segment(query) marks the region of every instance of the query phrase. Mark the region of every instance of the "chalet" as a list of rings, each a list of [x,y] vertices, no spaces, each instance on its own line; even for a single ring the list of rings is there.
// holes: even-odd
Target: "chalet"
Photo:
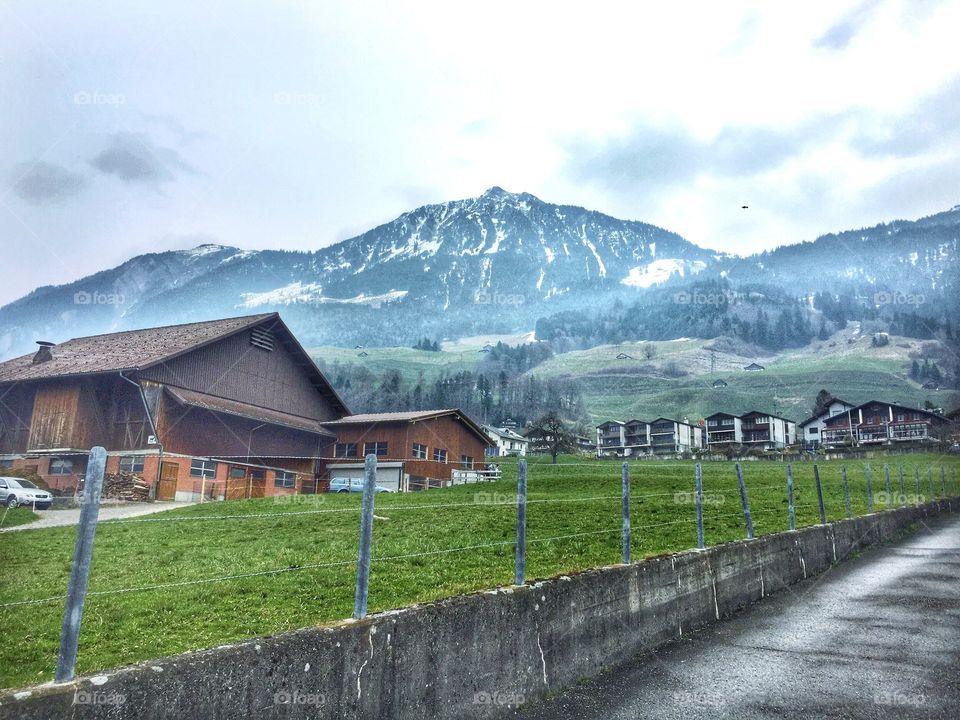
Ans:
[[[713,380],[712,387],[716,389],[725,388],[728,386],[728,383],[722,379]]]
[[[797,441],[795,422],[772,414],[760,411],[752,411],[740,416],[742,439],[742,445],[769,450],[783,449]]]
[[[744,367],[744,371],[753,372],[764,371],[765,367],[757,363],[752,363]]]
[[[488,455],[495,456],[525,456],[529,443],[528,439],[518,434],[513,428],[503,427],[484,426],[484,429],[493,442],[493,446],[488,451]]]
[[[743,441],[742,422],[740,417],[727,413],[719,412],[706,417],[706,443],[708,448],[731,444],[740,445]]]
[[[885,444],[893,444],[905,442],[930,442],[936,440],[939,433],[947,429],[948,419],[933,412],[880,401],[870,401],[823,420],[821,443],[826,446]]]
[[[633,360],[634,358],[628,354],[621,352],[617,354],[615,359],[620,360]]]
[[[684,422],[660,417],[649,423],[650,453],[656,455],[672,455],[691,451],[703,447],[703,428]]]
[[[602,424],[597,427],[596,453],[598,457],[612,456],[623,457],[650,454],[651,450],[650,423],[635,419],[627,422],[611,421]]]
[[[936,381],[932,380],[928,380],[921,385],[922,389],[929,390],[939,390],[939,385]]]
[[[351,415],[324,423],[324,427],[336,434],[336,442],[323,460],[325,474],[329,477],[362,477],[364,457],[372,453],[378,457],[378,483],[398,491],[415,490],[444,486],[473,479],[486,468],[483,460],[492,441],[484,429],[458,409],[376,413]]]
[[[336,438],[323,424],[349,414],[344,403],[277,314],[273,313],[76,338],[57,345],[41,342],[38,352],[0,363],[0,463],[37,472],[55,491],[75,490],[85,473],[89,448],[99,445],[108,449],[107,472],[134,472],[150,482],[157,500],[233,498],[316,491],[319,469],[315,461]]]
[[[834,398],[817,414],[806,419],[798,424],[798,440],[802,441],[807,447],[816,447],[820,445],[825,420],[855,408],[853,404]]]

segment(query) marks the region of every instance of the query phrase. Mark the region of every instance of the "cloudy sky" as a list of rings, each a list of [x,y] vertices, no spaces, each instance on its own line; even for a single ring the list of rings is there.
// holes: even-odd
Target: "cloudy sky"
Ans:
[[[919,217],[960,204],[960,0],[886,0],[772,3],[393,2],[162,3],[54,2],[0,1],[0,234],[4,250],[0,304],[41,285],[64,283],[144,252],[215,242],[249,248],[316,248],[347,238],[420,204],[477,195],[493,185],[667,227],[704,246],[743,253],[890,219]]]

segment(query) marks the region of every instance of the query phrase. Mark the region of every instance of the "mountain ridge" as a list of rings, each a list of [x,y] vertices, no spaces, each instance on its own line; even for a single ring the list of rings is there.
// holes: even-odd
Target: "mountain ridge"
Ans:
[[[28,351],[35,339],[62,340],[69,336],[275,310],[279,310],[308,344],[398,344],[420,336],[442,337],[530,329],[540,317],[644,297],[653,291],[715,277],[742,284],[795,285],[798,293],[823,289],[828,283],[887,286],[895,275],[903,291],[925,287],[928,275],[938,290],[953,281],[944,276],[956,255],[960,212],[955,208],[915,221],[901,221],[833,234],[749,256],[736,256],[702,247],[669,230],[637,220],[623,220],[578,206],[550,204],[527,192],[511,193],[496,185],[475,197],[420,206],[354,237],[314,251],[246,250],[207,242],[192,249],[143,254],[69,284],[40,287],[0,309],[0,356]],[[842,244],[858,243],[873,255],[835,262],[828,257]]]

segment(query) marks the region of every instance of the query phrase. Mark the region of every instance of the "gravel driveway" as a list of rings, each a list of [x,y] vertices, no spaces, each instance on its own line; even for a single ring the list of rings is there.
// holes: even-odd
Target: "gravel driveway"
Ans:
[[[177,502],[155,502],[151,503],[130,503],[101,505],[97,519],[104,520],[133,517],[151,514],[179,507],[183,507],[193,503]],[[8,528],[0,528],[0,532],[9,532],[33,530],[54,527],[75,525],[79,522],[80,507],[58,510],[52,509],[37,512],[42,519],[33,522]]]

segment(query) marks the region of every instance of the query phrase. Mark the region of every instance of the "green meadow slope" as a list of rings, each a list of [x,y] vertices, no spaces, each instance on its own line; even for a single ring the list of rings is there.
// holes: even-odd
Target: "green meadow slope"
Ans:
[[[906,375],[913,358],[923,355],[929,346],[923,341],[893,336],[885,347],[873,347],[870,337],[853,324],[825,341],[815,341],[806,347],[773,355],[752,354],[711,350],[714,341],[694,339],[636,342],[602,346],[558,354],[529,372],[537,377],[572,378],[579,383],[591,420],[598,421],[665,416],[695,420],[721,410],[740,413],[759,408],[799,421],[807,417],[817,392],[823,388],[854,404],[876,398],[922,407],[928,401],[937,407],[950,403],[949,392],[924,390]],[[357,363],[379,376],[387,370],[398,370],[406,381],[427,380],[462,371],[497,373],[497,369],[482,350],[484,345],[501,339],[514,345],[530,338],[521,335],[509,337],[481,336],[445,342],[438,353],[404,348],[346,348],[322,347],[310,350],[314,357],[327,363]],[[743,368],[754,361],[767,368],[761,372],[747,372]],[[723,380],[728,386],[714,389],[715,380]]]

